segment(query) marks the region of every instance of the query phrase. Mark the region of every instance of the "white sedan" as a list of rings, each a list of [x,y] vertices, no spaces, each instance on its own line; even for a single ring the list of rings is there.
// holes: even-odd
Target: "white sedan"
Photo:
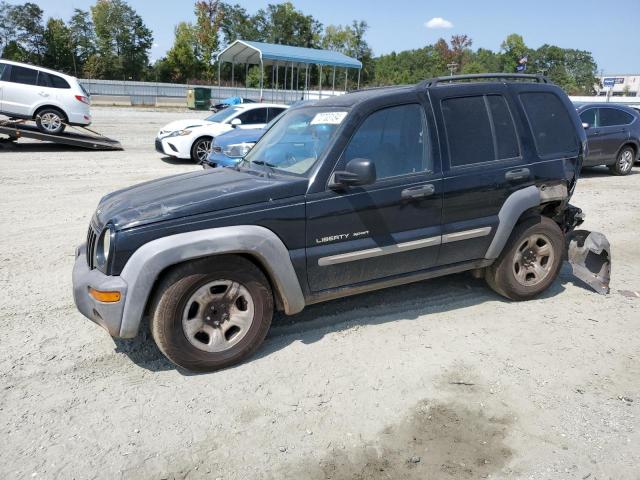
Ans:
[[[218,136],[235,128],[263,128],[269,121],[277,116],[289,106],[282,104],[248,103],[228,107],[203,119],[181,120],[169,123],[160,129],[155,141],[155,149],[162,154],[181,159],[191,159],[195,162],[201,162],[206,161],[211,149],[213,139]]]

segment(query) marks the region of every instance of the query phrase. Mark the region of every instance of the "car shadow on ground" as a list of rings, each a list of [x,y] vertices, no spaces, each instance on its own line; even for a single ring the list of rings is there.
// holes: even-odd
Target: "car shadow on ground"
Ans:
[[[434,315],[491,301],[511,303],[488,288],[483,280],[473,278],[468,272],[386,289],[309,306],[299,314],[288,316],[278,312],[274,317],[271,329],[265,342],[254,356],[244,362],[249,362],[272,354],[297,341],[308,344],[321,340],[325,335],[363,325],[374,325],[403,320],[415,320],[424,315]],[[175,369],[184,376],[200,375],[175,366],[164,357],[155,344],[149,332],[148,319],[144,319],[137,338],[128,340],[122,339],[113,339],[116,347],[116,352],[125,354],[138,366],[151,371],[161,371]],[[538,298],[550,298],[562,293],[570,283],[588,290],[590,288],[572,275],[570,266],[565,261],[558,279]]]
[[[193,160],[189,159],[180,159],[173,157],[167,156],[163,156],[159,159],[165,163],[172,165],[196,165],[196,164]]]
[[[13,142],[6,140],[0,140],[0,152],[8,151],[15,152],[43,153],[50,152],[73,151],[81,151],[86,149],[69,145],[59,144],[48,142]]]
[[[610,177],[616,177],[609,170],[607,166],[599,166],[595,167],[586,167],[582,168],[580,174],[580,178],[587,178]],[[640,174],[640,164],[636,163],[632,169],[627,176]]]

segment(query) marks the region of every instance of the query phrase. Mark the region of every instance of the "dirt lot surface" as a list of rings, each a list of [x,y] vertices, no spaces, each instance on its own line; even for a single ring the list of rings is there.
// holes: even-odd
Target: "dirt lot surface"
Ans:
[[[178,370],[163,358],[147,334],[133,341],[115,341],[75,310],[70,289],[74,247],[83,241],[91,214],[102,194],[137,182],[198,168],[189,164],[162,160],[152,147],[156,129],[173,119],[192,117],[194,113],[125,109],[95,108],[95,129],[122,141],[124,152],[90,152],[21,141],[17,146],[0,148],[0,478],[126,479],[461,479],[486,478],[567,479],[640,479],[640,299],[628,292],[640,292],[640,168],[627,178],[611,177],[604,171],[588,171],[580,181],[574,200],[588,214],[585,228],[604,232],[613,244],[612,294],[600,297],[573,279],[567,266],[551,289],[540,299],[521,304],[505,301],[469,275],[457,275],[311,307],[295,317],[277,317],[271,334],[257,356],[239,366],[212,374],[194,375]]]

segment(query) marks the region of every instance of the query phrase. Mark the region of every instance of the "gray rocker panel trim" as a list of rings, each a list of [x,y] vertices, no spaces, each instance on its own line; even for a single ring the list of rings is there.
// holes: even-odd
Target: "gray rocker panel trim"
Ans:
[[[266,269],[275,287],[283,300],[284,309],[287,314],[294,314],[302,310],[305,305],[303,294],[291,262],[287,248],[273,232],[261,226],[232,226],[195,231],[168,236],[150,242],[139,248],[127,262],[121,274],[128,286],[120,332],[122,338],[131,338],[136,335],[151,290],[160,273],[167,267],[189,260],[219,254],[244,253],[254,256]]]
[[[513,193],[507,198],[498,215],[499,221],[494,237],[485,255],[485,259],[496,259],[501,253],[519,218],[526,210],[541,205],[540,192],[537,186],[533,185]]]

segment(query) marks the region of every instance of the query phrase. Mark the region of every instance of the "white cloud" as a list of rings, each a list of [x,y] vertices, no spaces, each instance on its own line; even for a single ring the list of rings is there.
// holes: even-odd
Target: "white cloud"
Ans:
[[[153,43],[152,47],[155,48],[159,48],[160,45],[157,43]]]
[[[453,23],[441,17],[435,17],[426,22],[425,21],[425,26],[430,29],[448,29],[453,28]]]

